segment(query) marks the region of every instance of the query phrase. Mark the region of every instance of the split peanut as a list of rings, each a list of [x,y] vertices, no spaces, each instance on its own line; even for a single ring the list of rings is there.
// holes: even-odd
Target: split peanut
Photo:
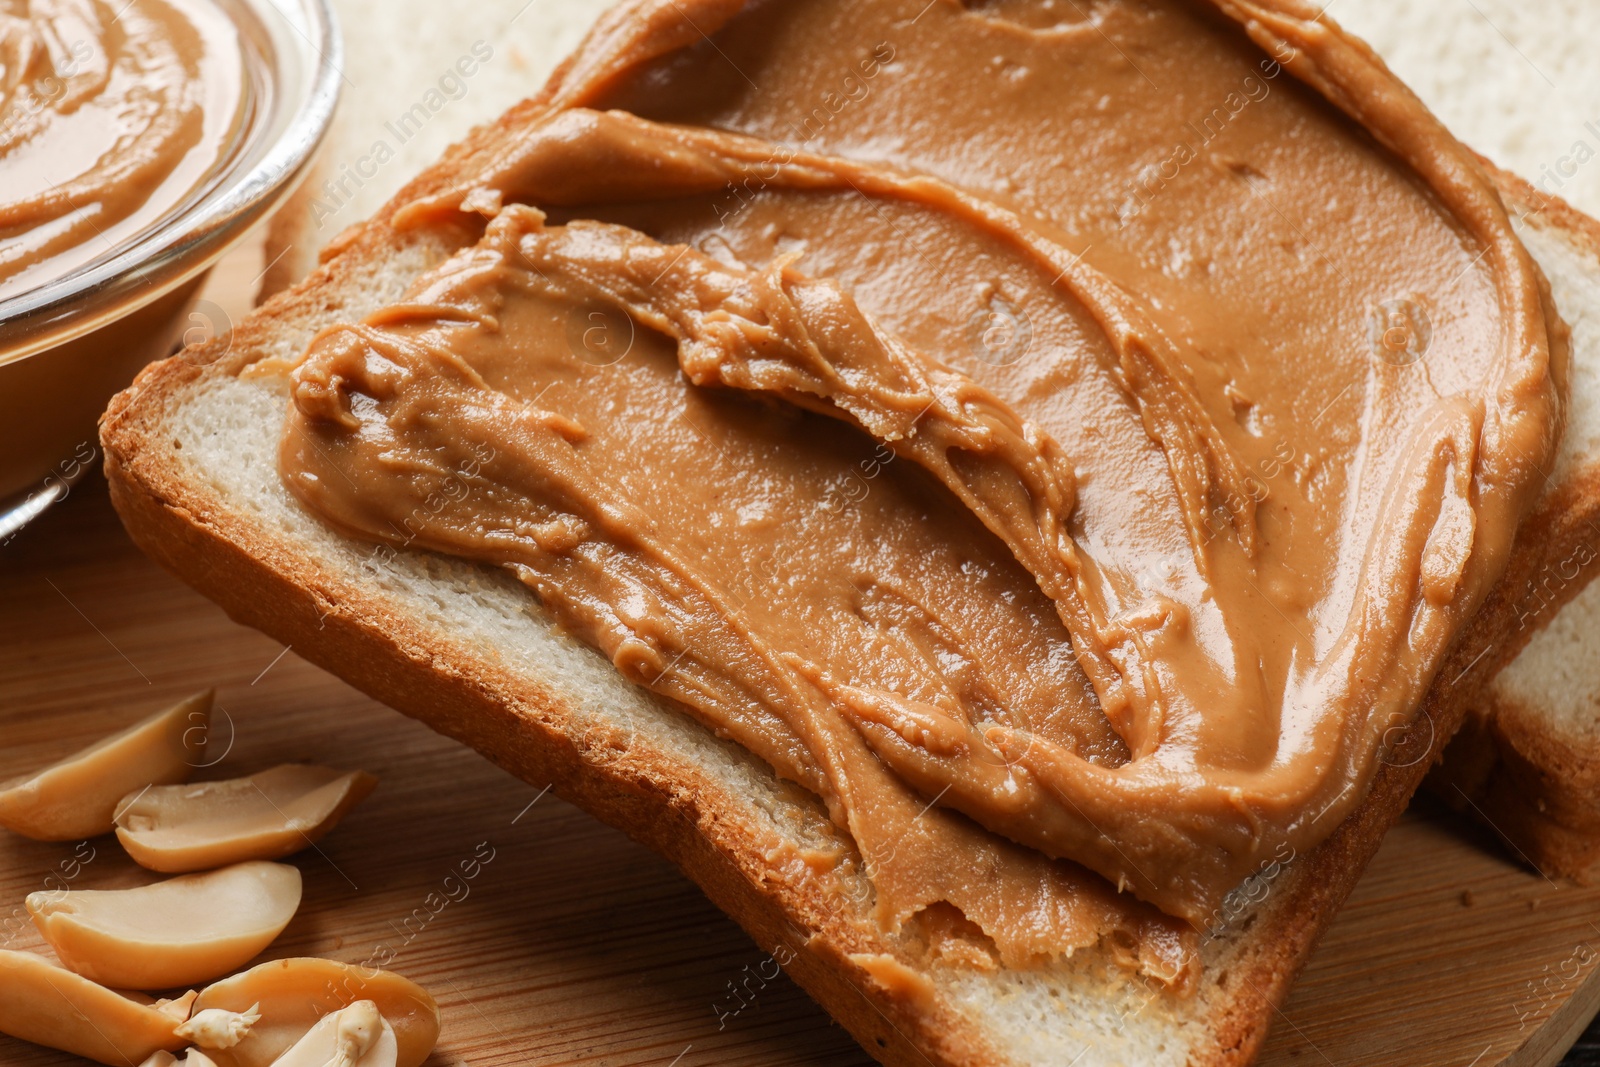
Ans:
[[[423,988],[395,973],[314,958],[293,958],[265,963],[205,988],[196,1002],[197,1011],[219,1008],[239,1013],[256,1004],[262,1018],[235,1047],[209,1051],[219,1067],[272,1067],[324,1018],[361,1001],[371,1001],[393,1032],[396,1044],[395,1067],[421,1067],[437,1043],[440,1026],[438,1005]],[[368,1060],[361,1060],[361,1067],[371,1067]]]
[[[170,873],[205,870],[243,861],[281,859],[312,845],[329,831],[376,786],[377,779],[361,770],[348,773],[312,765],[285,764],[246,778],[151,788],[130,797],[117,813],[116,835],[134,860],[149,869]]]
[[[190,985],[216,978],[242,966],[273,941],[293,917],[301,899],[301,873],[292,866],[257,861],[207,873],[181,876],[143,887],[120,890],[70,890],[64,893],[34,893],[25,901],[37,927],[67,967],[89,979],[117,988],[160,989]]]
[[[0,1032],[41,1045],[79,1055],[100,1063],[120,1067],[146,1060],[157,1052],[180,1050],[186,1042],[176,1035],[176,1020],[154,1007],[137,1002],[30,953],[0,950]]]
[[[421,1067],[437,1042],[440,1026],[437,1003],[424,990],[394,973],[308,958],[274,961],[168,1000],[126,990],[182,988],[228,974],[267,947],[291,921],[301,901],[301,875],[295,867],[274,862],[318,841],[376,786],[373,775],[299,764],[282,765],[244,779],[185,785],[202,752],[211,706],[207,691],[43,770],[0,786],[0,825],[41,840],[70,840],[114,830],[134,859],[149,868],[179,876],[138,888],[34,893],[25,900],[30,915],[65,967],[30,953],[0,951],[0,1032],[112,1065],[150,1067]]]
[[[36,840],[71,842],[112,831],[118,802],[130,794],[152,784],[162,785],[187,781],[203,750],[214,694],[208,690],[181,702],[40,771],[0,784],[0,825]]]

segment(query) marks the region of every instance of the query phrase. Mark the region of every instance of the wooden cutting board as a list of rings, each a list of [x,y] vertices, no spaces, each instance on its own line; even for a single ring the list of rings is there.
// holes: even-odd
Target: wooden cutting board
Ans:
[[[870,1064],[851,1039],[784,977],[772,981],[735,1014],[728,987],[762,964],[763,954],[669,865],[531,784],[517,781],[474,754],[364,697],[261,634],[231,623],[220,610],[146,561],[123,534],[96,477],[0,552],[0,780],[42,765],[201,687],[218,689],[216,746],[228,754],[205,777],[229,777],[298,758],[372,771],[380,789],[317,849],[295,859],[305,875],[305,905],[267,957],[314,954],[357,963],[393,952],[393,967],[434,991],[442,1006],[445,1032],[429,1067],[553,1064],[667,1067]],[[1421,801],[1389,837],[1279,1016],[1262,1063],[1274,1066],[1548,1067],[1600,1007],[1600,889],[1553,884],[1510,860],[1491,835]],[[63,886],[112,888],[150,881],[107,837],[80,847],[34,843],[0,832],[0,948],[44,949],[20,905],[27,892]],[[77,1060],[0,1037],[0,1067],[57,1067]],[[222,270],[237,309],[255,266],[243,260]]]

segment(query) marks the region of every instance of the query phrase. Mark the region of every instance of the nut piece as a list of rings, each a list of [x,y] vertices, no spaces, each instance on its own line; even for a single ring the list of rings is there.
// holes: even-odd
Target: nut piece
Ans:
[[[293,866],[253,861],[203,874],[181,876],[138,888],[105,891],[85,890],[31,894],[25,901],[36,925],[67,968],[112,988],[161,989],[205,982],[243,965],[273,941],[293,917],[301,901],[301,873]]]
[[[205,1049],[228,1049],[238,1044],[260,1020],[259,1004],[242,1013],[238,1013],[214,1008],[199,1012],[176,1030],[177,1035]]]
[[[159,1051],[181,1049],[185,1042],[175,1034],[176,1021],[161,1012],[54,965],[42,956],[0,949],[0,1033],[118,1067],[147,1060]]]
[[[200,760],[210,716],[213,694],[209,689],[42,770],[0,784],[0,825],[36,840],[57,841],[79,840],[112,831],[119,800],[148,785],[184,782]]]
[[[139,1067],[174,1067],[181,1062],[170,1052],[163,1050],[151,1054]]]
[[[378,784],[376,778],[362,771],[346,772],[305,764],[285,764],[247,778],[151,788],[128,797],[116,815],[117,837],[135,861],[150,869],[171,873],[205,870],[251,859],[266,860],[283,858],[310,846],[329,831]]]
[[[323,1017],[287,1052],[272,1067],[396,1067],[398,1060],[396,1033],[379,1012],[376,1004],[369,1000],[363,1000]]]
[[[329,1067],[353,1067],[373,1049],[386,1030],[392,1037],[392,1029],[385,1024],[374,1001],[365,1000],[354,1003],[340,1012],[334,1035],[335,1057]],[[393,1067],[395,1057],[392,1053],[388,1058],[388,1067]]]
[[[266,963],[206,987],[195,1005],[200,1011],[217,1007],[237,1012],[257,1003],[263,1019],[251,1029],[251,1033],[234,1048],[209,1053],[220,1067],[271,1067],[323,1018],[362,1000],[371,1000],[394,1033],[396,1044],[396,1067],[421,1067],[437,1043],[440,1027],[438,1005],[424,989],[395,973],[315,958],[293,958]]]

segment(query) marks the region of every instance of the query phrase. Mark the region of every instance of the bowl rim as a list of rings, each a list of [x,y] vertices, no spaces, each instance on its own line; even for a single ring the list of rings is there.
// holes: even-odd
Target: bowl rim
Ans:
[[[0,366],[20,360],[128,315],[192,279],[243,238],[249,227],[284,200],[298,185],[330,127],[343,79],[343,41],[330,0],[239,0],[263,24],[276,17],[286,21],[293,33],[270,35],[276,49],[281,40],[297,41],[298,57],[311,74],[287,84],[282,80],[283,59],[269,57],[271,92],[284,100],[280,133],[251,164],[233,171],[225,169],[219,181],[192,203],[150,227],[106,256],[0,301]]]

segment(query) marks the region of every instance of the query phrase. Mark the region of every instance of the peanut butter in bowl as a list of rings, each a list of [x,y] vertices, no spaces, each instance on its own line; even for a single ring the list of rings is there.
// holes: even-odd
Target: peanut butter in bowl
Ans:
[[[172,353],[187,325],[186,312],[207,268],[294,187],[327,125],[336,95],[338,43],[324,0],[301,0],[283,5],[256,0],[9,0],[0,7],[0,539],[35,515],[94,462],[95,422],[109,397],[149,361]]]
[[[245,60],[233,21],[209,0],[134,0],[124,6],[87,0],[32,2],[0,21],[0,54],[5,55],[4,124],[0,128],[0,298],[15,294],[98,257],[171,212],[212,176],[236,141],[246,114]]]

